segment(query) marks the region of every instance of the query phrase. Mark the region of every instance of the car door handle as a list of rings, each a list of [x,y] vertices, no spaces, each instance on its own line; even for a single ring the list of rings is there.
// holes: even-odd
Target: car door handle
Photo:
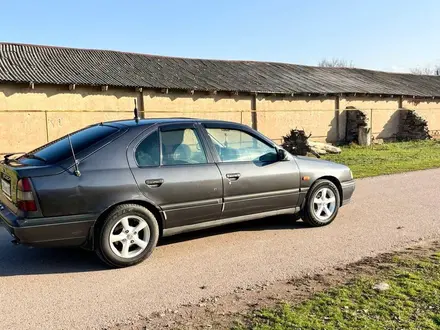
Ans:
[[[148,185],[146,186],[153,187],[160,187],[164,182],[164,180],[162,179],[150,179],[145,181],[145,183]]]
[[[226,176],[229,180],[233,181],[231,180],[238,180],[240,178],[241,174],[239,173],[230,173],[226,174]]]

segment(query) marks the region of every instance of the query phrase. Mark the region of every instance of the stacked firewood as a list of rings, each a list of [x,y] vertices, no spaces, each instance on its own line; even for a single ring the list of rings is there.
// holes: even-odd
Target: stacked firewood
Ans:
[[[428,125],[427,121],[421,117],[413,110],[400,110],[401,114],[399,130],[396,136],[398,141],[423,140],[432,139],[431,135],[429,134]]]
[[[282,147],[293,155],[297,155],[306,156],[308,152],[311,152],[311,149],[307,141],[311,134],[307,135],[304,130],[293,129],[285,136],[283,136],[283,142]]]
[[[359,143],[359,128],[368,126],[368,120],[367,115],[363,112],[359,110],[352,108],[347,108],[346,115],[346,130],[345,143]]]
[[[341,149],[328,144],[310,141],[311,134],[306,134],[304,130],[292,129],[289,134],[283,137],[283,141],[282,147],[286,150],[295,155],[306,156],[309,152],[319,158],[321,154],[322,155],[328,153],[340,153]]]

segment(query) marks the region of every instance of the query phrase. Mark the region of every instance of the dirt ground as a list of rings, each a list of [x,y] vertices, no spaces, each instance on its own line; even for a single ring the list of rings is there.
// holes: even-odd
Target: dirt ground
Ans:
[[[266,307],[273,307],[282,302],[286,301],[293,304],[298,303],[308,298],[315,293],[323,291],[331,287],[343,284],[358,276],[377,275],[387,270],[394,265],[391,261],[394,256],[403,256],[408,255],[420,257],[428,256],[434,252],[440,251],[440,241],[425,241],[408,248],[390,253],[385,253],[373,258],[369,257],[343,267],[338,267],[326,273],[309,274],[303,277],[263,284],[244,288],[238,286],[233,293],[221,297],[217,296],[202,300],[196,304],[187,304],[173,310],[168,309],[160,313],[155,313],[144,319],[129,324],[119,325],[105,329],[114,330],[153,330],[166,328],[171,329],[230,329],[237,320],[244,320],[246,316],[254,310]]]

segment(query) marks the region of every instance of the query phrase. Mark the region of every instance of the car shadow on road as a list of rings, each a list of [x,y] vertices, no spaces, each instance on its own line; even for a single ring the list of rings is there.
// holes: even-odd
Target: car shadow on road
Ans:
[[[12,245],[10,235],[0,225],[0,277],[10,276],[67,273],[93,272],[107,270],[109,269],[101,262],[93,252],[80,249],[70,248],[36,248],[20,245]],[[158,245],[163,246],[191,240],[201,239],[206,237],[231,233],[242,231],[254,231],[288,229],[303,229],[308,227],[302,222],[295,222],[292,216],[279,216],[227,225],[178,235],[170,237],[165,237],[160,240]]]
[[[97,271],[108,269],[96,256],[93,252],[74,248],[34,248],[20,245],[16,246],[3,239],[3,235],[1,235],[0,244],[0,277],[8,276],[25,275],[53,274],[60,273],[75,273]]]
[[[22,275],[56,274],[57,273],[76,273],[94,271],[98,271],[107,269],[105,265],[101,262],[93,252],[77,248],[35,248],[23,245],[15,245],[11,243],[12,238],[6,230],[0,224],[0,277]]]

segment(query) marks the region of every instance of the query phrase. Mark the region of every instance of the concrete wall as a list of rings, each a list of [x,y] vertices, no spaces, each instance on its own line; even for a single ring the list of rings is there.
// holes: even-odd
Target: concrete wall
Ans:
[[[373,135],[377,138],[389,138],[398,130],[400,98],[360,97],[321,97],[296,96],[292,97],[258,95],[257,97],[245,94],[233,95],[224,92],[213,95],[197,92],[193,95],[188,93],[171,91],[167,94],[148,90],[137,92],[133,89],[110,89],[104,92],[98,87],[77,87],[71,92],[67,86],[37,85],[32,89],[23,84],[0,84],[0,153],[28,151],[45,143],[90,124],[102,121],[133,118],[133,100],[137,99],[139,111],[143,106],[145,118],[170,117],[191,117],[228,120],[252,126],[252,109],[256,109],[256,121],[258,130],[277,142],[293,128],[304,128],[307,132],[311,132],[314,139],[335,142],[344,138],[347,107],[353,107],[364,111],[372,123]],[[440,130],[440,101],[403,99],[402,108],[414,109],[428,121],[431,130]],[[338,119],[335,110],[339,104],[340,114]]]
[[[29,151],[32,148],[34,148],[47,142],[47,137],[45,132],[46,122],[45,113],[34,113],[23,111],[21,112],[12,112],[10,113],[0,112],[0,153],[17,152]]]
[[[232,121],[242,123],[251,126],[251,95],[237,96],[232,96],[228,94],[206,95],[199,93],[192,95],[185,93],[175,93],[165,94],[148,91],[144,93],[144,100],[145,118],[175,117],[188,117],[208,119],[216,119]]]
[[[383,98],[371,96],[372,97],[349,97],[341,98],[339,103],[340,109],[340,118],[339,123],[340,139],[343,139],[345,134],[346,122],[346,112],[347,107],[353,107],[366,113],[368,119],[372,130],[372,135],[376,138],[381,138],[386,139],[392,137],[397,131],[399,123],[399,115],[398,111],[399,107],[399,98]]]
[[[429,129],[432,130],[440,131],[440,100],[426,100],[422,102],[418,100],[410,99],[405,99],[402,103],[402,107],[406,109],[412,110],[416,110],[417,113],[426,120],[427,120]]]
[[[323,140],[336,141],[335,98],[333,97],[320,98],[304,97],[275,97],[257,97],[257,103],[258,127],[259,131],[278,142],[280,141],[281,136],[285,135],[293,128],[303,128],[312,133],[315,140]]]
[[[133,90],[123,89],[114,89],[110,88],[105,92],[98,87],[81,87],[77,86],[74,91],[69,90],[68,86],[44,85],[35,85],[35,89],[30,89],[27,85],[15,84],[0,84],[0,110],[73,110],[77,111],[86,110],[90,110],[125,111],[133,109],[133,98],[139,98],[139,93]]]
[[[134,98],[140,99],[139,94],[133,91],[122,89],[110,89],[106,92],[101,91],[98,87],[94,88],[88,87],[78,87],[70,92],[68,86],[48,86],[36,85],[34,89],[30,89],[27,85],[13,84],[0,84],[0,153],[9,152],[19,152],[28,151],[54,139],[93,123],[108,120],[131,118],[134,105]],[[104,110],[106,112],[95,112]]]

